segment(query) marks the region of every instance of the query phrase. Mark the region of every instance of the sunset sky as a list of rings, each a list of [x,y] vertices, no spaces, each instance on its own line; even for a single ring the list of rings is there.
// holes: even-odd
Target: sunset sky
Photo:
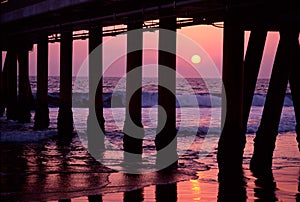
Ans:
[[[205,51],[212,60],[220,73],[222,68],[222,49],[223,29],[207,25],[198,25],[200,26],[195,26],[178,29],[178,33],[182,36],[189,38]],[[278,43],[279,37],[278,33],[269,31],[263,57],[262,65],[259,77],[262,78],[268,78],[270,75],[270,71],[272,67],[275,54]],[[76,40],[73,44],[73,75],[75,76],[86,58],[88,49],[87,40]],[[124,53],[122,58],[114,64],[114,67],[109,69],[105,75],[108,76],[122,76],[125,72],[125,65],[124,65],[126,58],[126,35],[120,35],[124,43],[116,44],[114,48],[117,50],[122,49]],[[55,76],[59,75],[59,43],[51,43],[49,46],[49,76]],[[144,64],[149,66],[157,64],[157,53],[150,51],[145,51],[144,56]],[[36,44],[32,52],[31,50],[29,57],[30,75],[36,75]],[[188,69],[184,63],[179,62],[177,68],[178,72],[183,73],[185,77],[192,77],[196,74]],[[157,33],[152,33],[153,39],[149,40],[144,37],[144,46],[150,43],[150,46],[157,47],[158,42]],[[144,76],[152,76],[157,74],[155,73],[149,73],[146,67],[144,69]],[[246,49],[249,35],[249,32],[245,32],[245,47]],[[104,41],[115,40],[119,37],[105,37]],[[107,48],[106,54],[114,54],[115,50]],[[204,56],[195,52],[190,55],[199,55],[201,59]],[[191,58],[184,58],[190,62]],[[104,44],[104,53],[106,49]]]

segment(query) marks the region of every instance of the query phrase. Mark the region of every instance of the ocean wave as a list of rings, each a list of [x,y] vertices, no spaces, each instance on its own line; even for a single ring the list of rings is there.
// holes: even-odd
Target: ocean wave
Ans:
[[[198,94],[194,95],[190,94],[181,94],[176,96],[177,100],[176,106],[177,108],[188,107],[221,107],[222,100],[222,96],[218,94],[211,95],[209,94]],[[103,99],[104,107],[106,108],[125,107],[126,99],[126,92],[122,91],[117,91],[113,93],[103,93]],[[152,107],[157,105],[158,96],[158,92],[143,92],[142,97],[142,107],[147,108]],[[73,107],[88,107],[88,102],[89,98],[88,93],[73,93]],[[266,94],[255,94],[252,102],[252,106],[264,106],[266,98]],[[59,93],[49,93],[48,95],[49,107],[59,107]],[[286,94],[284,102],[284,106],[287,107],[293,106],[292,98],[291,94]]]
[[[29,129],[26,131],[20,131],[16,130],[6,131],[2,131],[0,137],[0,142],[37,142],[48,139],[54,137],[58,135],[57,131],[48,129],[49,130],[38,131],[34,131]]]
[[[18,130],[2,131],[0,137],[0,142],[37,142],[57,136],[58,134],[56,130],[51,129],[40,131],[33,131],[29,129],[28,130],[16,131]],[[219,128],[214,129],[201,126],[196,126],[192,127],[185,127],[180,129],[180,133],[178,133],[178,138],[182,141],[188,140],[193,141],[188,138],[213,138],[218,139],[221,132]],[[120,142],[120,146],[122,146],[122,137],[123,133],[113,132],[108,132],[106,135],[107,138],[114,142],[115,145],[118,142]],[[280,133],[293,132],[295,131],[295,127],[293,124],[285,125],[280,124],[278,132]],[[255,134],[259,126],[250,125],[247,130],[247,134]],[[150,150],[154,146],[145,145],[145,147],[149,147]],[[147,138],[143,141],[147,142]],[[154,127],[152,130],[156,130]]]

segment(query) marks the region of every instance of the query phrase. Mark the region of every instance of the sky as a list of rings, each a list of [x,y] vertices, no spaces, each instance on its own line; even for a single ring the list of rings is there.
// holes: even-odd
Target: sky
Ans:
[[[177,61],[177,69],[185,78],[198,76],[193,69],[193,67],[189,67],[189,63],[197,67],[195,68],[204,68],[201,66],[213,65],[217,71],[221,74],[222,70],[222,55],[223,29],[209,25],[199,25],[182,28],[177,30],[178,34],[177,41],[177,52],[183,52],[183,50],[190,53]],[[108,58],[112,55],[118,52],[118,56],[115,56],[116,61],[111,61],[113,63],[105,73],[104,76],[121,76],[125,74],[126,66],[126,36],[125,34],[115,37],[105,37],[103,46],[104,50],[104,58]],[[153,50],[158,48],[158,36],[157,32],[146,32],[144,35],[144,48],[143,61],[144,65],[143,70],[143,76],[150,77],[157,75],[157,51]],[[259,78],[269,78],[273,64],[274,58],[278,43],[279,35],[277,32],[269,32],[267,38]],[[76,76],[81,68],[83,61],[87,58],[88,52],[88,40],[75,40],[73,43],[73,76]],[[60,47],[59,43],[51,43],[49,46],[49,76],[59,76],[59,61],[60,55],[59,51]],[[29,68],[30,75],[36,75],[36,58],[37,54],[35,45],[33,49],[29,54]],[[195,64],[192,60],[193,56],[200,57],[200,61],[199,64]],[[246,49],[249,36],[249,32],[245,32],[245,51]],[[193,42],[192,46],[197,46],[199,50],[198,52],[194,47],[193,52],[189,50],[190,46],[190,42]],[[3,57],[2,66],[4,62],[5,53],[2,53]],[[209,58],[212,61],[205,63]],[[189,42],[185,42],[186,38]]]

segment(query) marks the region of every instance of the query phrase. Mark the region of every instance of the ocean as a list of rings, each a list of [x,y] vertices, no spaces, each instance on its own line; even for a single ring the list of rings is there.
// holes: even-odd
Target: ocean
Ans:
[[[188,127],[202,127],[208,126],[207,120],[214,114],[213,118],[219,119],[213,121],[220,121],[220,110],[222,98],[221,97],[222,84],[220,79],[209,79],[189,78],[185,79],[181,78],[177,78],[176,82],[177,114],[177,127],[179,123],[188,123]],[[104,77],[103,82],[103,90],[104,116],[107,117],[106,123],[109,124],[112,115],[119,114],[117,122],[122,125],[124,118],[126,94],[126,81],[124,78],[112,77]],[[269,83],[269,79],[258,79],[249,120],[247,133],[255,133],[259,124],[266,96]],[[143,78],[142,99],[143,114],[144,126],[148,126],[147,118],[155,119],[156,114],[149,117],[149,112],[156,113],[157,104],[158,96],[157,78]],[[79,114],[82,113],[84,117],[88,112],[87,111],[89,97],[88,92],[88,79],[84,77],[73,77],[73,106]],[[283,111],[279,128],[279,132],[295,131],[295,121],[292,98],[290,90],[288,85],[284,102]],[[58,107],[59,99],[59,77],[50,76],[48,81],[49,89],[48,97],[49,99],[49,107],[54,111]],[[36,96],[36,77],[30,77],[30,79],[33,95]],[[184,117],[181,110],[187,111],[188,116]],[[86,118],[82,117],[74,117],[83,120],[83,125]],[[200,113],[190,113],[197,110]],[[111,125],[107,125],[109,132]],[[153,124],[157,120],[151,120]],[[54,118],[57,115],[50,115]],[[195,122],[200,118],[200,122]],[[111,128],[112,132],[116,128]],[[191,117],[192,114],[196,117]],[[112,113],[112,111],[117,111]]]
[[[4,117],[0,118],[1,140],[0,138],[2,156],[1,161],[1,196],[5,199],[27,201],[38,200],[49,201],[70,198],[74,201],[87,201],[90,195],[100,195],[104,201],[125,201],[125,195],[135,190],[142,190],[143,201],[157,201],[157,184],[177,185],[176,193],[179,201],[198,201],[199,197],[205,200],[214,201],[218,196],[217,169],[216,157],[218,140],[221,129],[221,83],[219,79],[208,79],[204,80],[195,78],[177,79],[176,92],[177,103],[176,114],[176,125],[178,132],[179,173],[171,179],[155,175],[146,170],[140,180],[125,175],[121,167],[123,143],[122,142],[125,117],[125,80],[121,78],[110,77],[103,80],[103,92],[105,127],[106,132],[105,139],[106,150],[103,155],[108,159],[103,165],[101,161],[96,161],[87,153],[87,139],[82,134],[86,133],[88,110],[88,79],[83,77],[73,78],[73,109],[74,125],[77,135],[70,140],[68,145],[61,144],[57,136],[56,126],[57,122],[59,94],[59,77],[52,77],[48,79],[49,89],[50,125],[48,130],[40,131],[33,130],[33,123],[34,111],[32,111],[32,123],[23,124],[13,121],[7,121]],[[300,156],[297,151],[294,110],[289,87],[287,90],[279,130],[279,134],[274,159],[274,174],[279,184],[271,194],[281,200],[294,200],[297,194],[300,160]],[[260,122],[269,82],[269,79],[258,79],[247,128],[247,143],[244,158],[245,174],[248,182],[245,188],[248,199],[261,199],[259,188],[249,170],[249,162],[251,158],[254,137]],[[143,157],[149,165],[155,164],[155,146],[154,142],[157,124],[157,78],[143,78],[142,107],[142,123],[144,127],[145,135],[143,143]],[[36,77],[30,77],[33,95],[36,96]],[[139,192],[133,195],[139,197]]]
[[[204,80],[197,78],[177,78],[176,91],[177,98],[181,100],[180,107],[199,107],[203,108],[207,107],[211,107],[211,99],[215,100],[216,106],[220,108],[221,102],[221,86],[222,84],[220,79],[209,78]],[[113,95],[118,98],[119,103],[118,107],[124,107],[125,103],[126,89],[126,81],[124,78],[112,77],[104,77],[103,82],[103,95],[104,107],[107,108],[113,107],[110,102]],[[82,77],[73,77],[72,83],[73,85],[73,104],[77,107],[87,107],[88,93],[88,78]],[[146,108],[156,105],[158,96],[157,78],[143,78],[143,85],[142,106]],[[258,79],[254,96],[252,106],[261,107],[264,105],[265,100],[269,83],[269,79]],[[58,107],[59,93],[59,77],[55,76],[50,76],[48,82],[49,107]],[[289,86],[286,92],[286,96],[284,104],[285,107],[293,106]],[[36,91],[37,79],[31,75],[30,79],[32,91],[35,96]],[[191,96],[196,96],[198,106],[191,105],[190,100]]]

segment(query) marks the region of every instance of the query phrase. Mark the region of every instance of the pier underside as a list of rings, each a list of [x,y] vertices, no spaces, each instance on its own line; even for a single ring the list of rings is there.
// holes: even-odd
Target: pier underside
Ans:
[[[123,130],[123,146],[125,152],[141,155],[143,151],[143,141],[144,133],[141,121],[142,71],[143,61],[143,28],[149,28],[171,30],[170,35],[159,30],[158,73],[158,103],[165,111],[158,110],[158,125],[165,124],[154,139],[157,152],[157,163],[169,161],[177,167],[176,113],[176,30],[180,27],[223,22],[223,72],[222,79],[224,87],[222,106],[222,121],[223,127],[218,147],[218,163],[221,175],[232,177],[242,173],[243,154],[246,141],[245,135],[253,96],[268,31],[279,31],[280,40],[272,72],[270,85],[260,126],[255,139],[254,152],[251,168],[255,170],[265,170],[271,167],[272,159],[285,92],[288,82],[290,82],[297,124],[296,129],[299,142],[300,106],[299,91],[300,85],[297,79],[299,70],[299,47],[300,15],[297,1],[287,0],[284,4],[271,1],[228,1],[212,0],[150,1],[111,0],[107,1],[81,0],[60,2],[54,0],[38,1],[29,1],[21,5],[15,0],[1,3],[1,51],[7,51],[3,72],[1,68],[1,88],[0,113],[6,108],[6,119],[24,122],[30,121],[30,102],[32,98],[28,76],[28,52],[34,43],[38,45],[37,72],[37,104],[35,118],[35,129],[47,129],[49,125],[49,113],[47,100],[48,54],[48,42],[60,42],[60,94],[57,126],[59,134],[70,137],[73,133],[72,90],[72,64],[73,40],[78,39],[89,39],[89,53],[102,43],[103,36],[114,35],[127,31],[140,30],[133,34],[127,33],[127,77],[126,118]],[[102,80],[102,50],[98,50],[99,58],[90,57],[89,76],[92,81],[101,80],[97,83],[90,82],[90,104],[97,100],[101,102],[89,109],[89,120],[97,120],[100,126],[97,131],[89,130],[90,148],[96,154],[105,147],[103,136],[94,136],[95,133],[105,132],[103,113]],[[244,31],[251,31],[246,53],[244,57]],[[76,38],[74,32],[81,30],[90,30],[85,34]],[[105,32],[103,27],[122,25],[121,29],[113,28]],[[17,60],[19,64],[19,94],[17,90]],[[163,113],[167,113],[167,119],[162,121]],[[131,124],[138,126],[138,130],[133,130]],[[159,152],[168,146],[167,153]],[[165,71],[164,66],[172,72]],[[128,74],[134,70],[135,74]]]

